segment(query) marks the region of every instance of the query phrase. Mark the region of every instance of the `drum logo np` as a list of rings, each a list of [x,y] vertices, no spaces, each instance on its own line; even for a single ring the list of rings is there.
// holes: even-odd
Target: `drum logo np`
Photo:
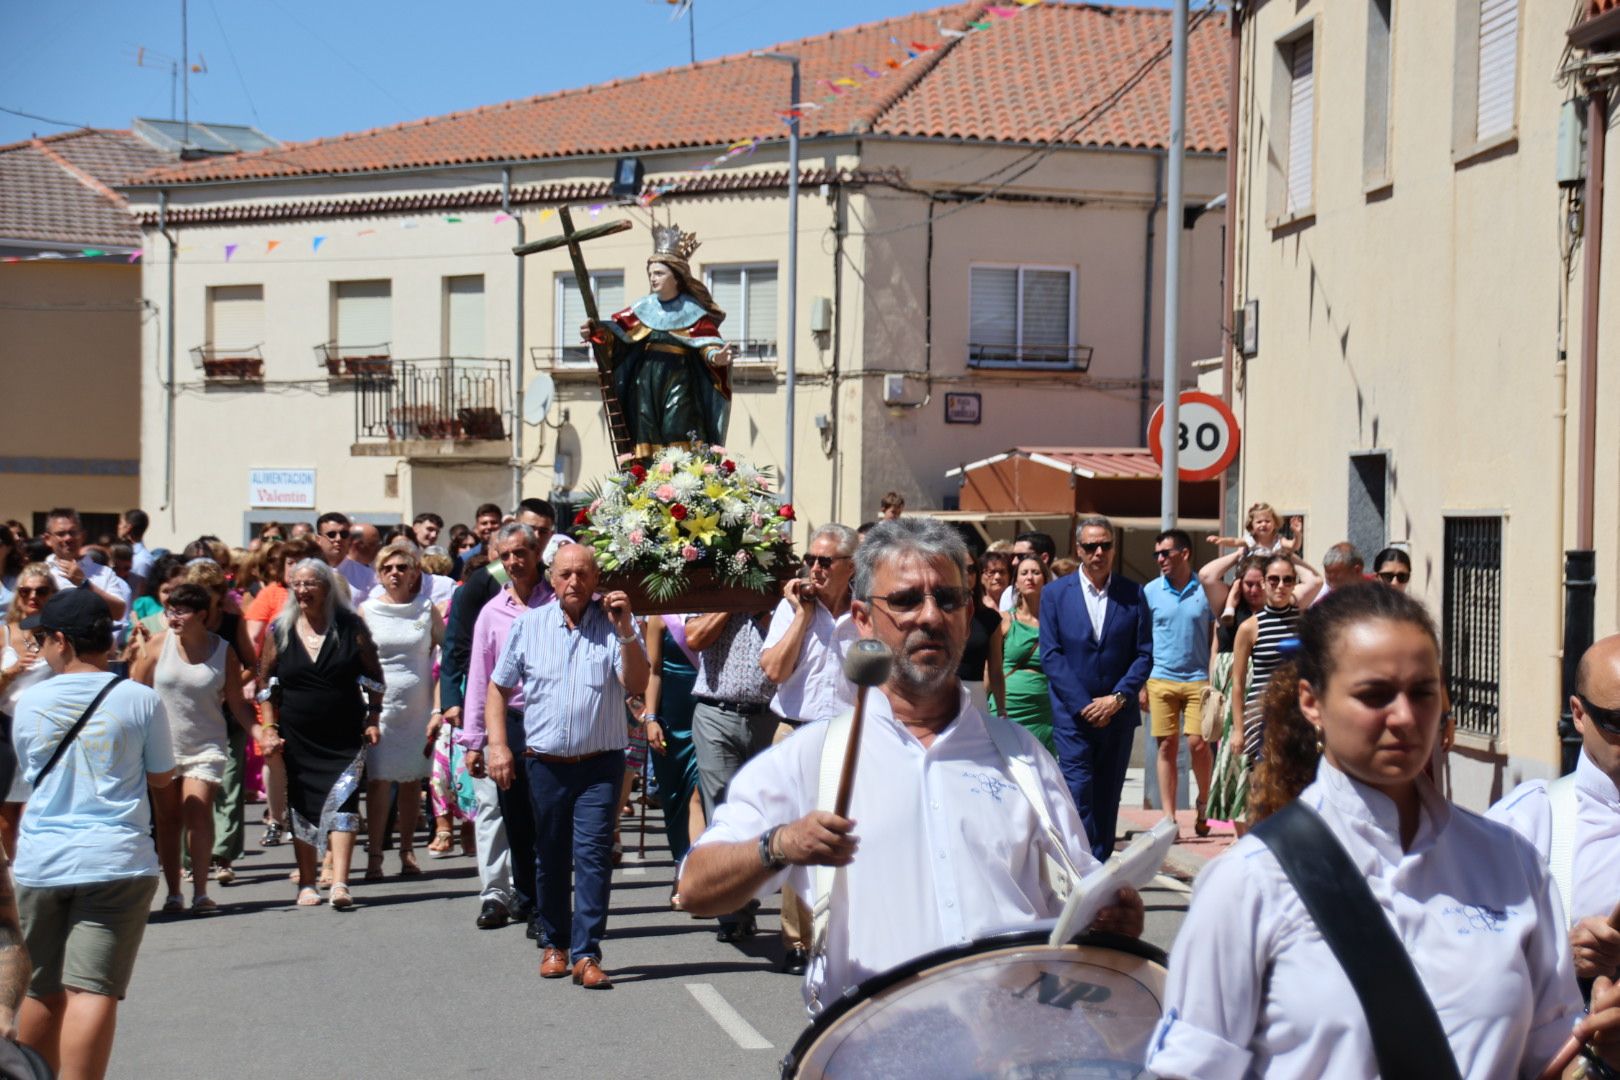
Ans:
[[[1037,1003],[1071,1011],[1076,1004],[1097,1005],[1112,997],[1112,990],[1106,986],[1081,980],[1069,980],[1050,972],[1043,972],[1033,981],[1013,994],[1014,998],[1025,999],[1033,994]]]

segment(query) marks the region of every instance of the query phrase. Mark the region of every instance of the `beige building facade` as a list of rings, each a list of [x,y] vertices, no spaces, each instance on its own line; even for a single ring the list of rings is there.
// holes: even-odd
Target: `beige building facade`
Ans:
[[[515,259],[512,246],[560,232],[559,207],[570,207],[576,228],[626,217],[636,228],[582,246],[603,315],[643,296],[651,223],[676,222],[703,242],[691,262],[729,313],[722,332],[742,348],[734,368],[729,450],[780,471],[786,463],[787,144],[772,108],[786,84],[760,91],[761,133],[751,151],[705,169],[738,133],[715,127],[675,148],[611,141],[628,119],[608,100],[619,84],[150,175],[128,191],[147,234],[142,296],[176,318],[172,343],[148,343],[141,397],[142,503],[152,512],[154,543],[181,543],[204,531],[240,540],[257,521],[299,519],[333,507],[376,522],[406,520],[427,509],[464,522],[484,500],[510,505],[515,491],[573,505],[614,466],[593,365],[577,343],[582,312],[565,249]],[[1114,118],[1108,139],[1033,147],[1044,119],[1001,118],[998,138],[966,122],[932,135],[883,128],[880,110],[847,124],[806,125],[800,174],[793,494],[803,525],[872,519],[884,491],[899,490],[913,507],[952,507],[958,483],[946,470],[1020,443],[1140,446],[1144,412],[1158,403],[1158,333],[1162,321],[1164,232],[1162,136],[1129,127],[1140,110]],[[915,65],[911,107],[973,49],[1045,47],[1134,24],[1118,78],[1169,44],[1165,13],[1056,5],[1023,13],[981,47],[971,35]],[[1186,360],[1218,352],[1221,338],[1221,216],[1211,213],[1184,231],[1183,343]],[[1224,189],[1222,30],[1211,20],[1195,36],[1199,127],[1187,174],[1188,205],[1205,204]],[[883,23],[783,47],[804,55],[809,83],[821,50],[936,34],[941,17],[972,19],[980,4]],[[770,65],[738,56],[645,77],[624,91],[641,104],[705,79],[731,84]],[[538,133],[564,112],[585,126],[529,148],[506,127],[479,144],[472,129],[524,109]],[[611,194],[616,167],[636,159],[651,206]],[[1102,99],[1117,75],[1102,70],[1081,89]],[[548,379],[553,399],[543,415],[532,410]],[[890,99],[874,91],[863,100],[882,111]],[[1053,97],[1055,110],[1085,105]]]
[[[1379,0],[1275,2],[1244,4],[1232,202],[1237,325],[1232,397],[1244,430],[1236,504],[1263,500],[1306,517],[1307,555],[1316,562],[1331,543],[1349,537],[1370,559],[1385,544],[1404,546],[1413,560],[1412,586],[1441,624],[1458,735],[1446,778],[1460,802],[1481,808],[1525,777],[1558,772],[1566,549],[1596,549],[1596,634],[1616,631],[1620,395],[1583,395],[1582,382],[1614,356],[1614,273],[1591,298],[1582,295],[1593,246],[1580,124],[1587,112],[1568,6],[1509,0]],[[1589,327],[1603,346],[1582,350]],[[1593,468],[1579,467],[1584,443]]]

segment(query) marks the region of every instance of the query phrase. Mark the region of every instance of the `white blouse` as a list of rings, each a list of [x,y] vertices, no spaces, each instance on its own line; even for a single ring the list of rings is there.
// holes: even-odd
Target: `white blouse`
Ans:
[[[1608,918],[1620,897],[1620,789],[1583,750],[1575,768],[1576,809],[1571,866],[1571,897],[1561,898],[1571,922],[1590,917]],[[1550,857],[1552,842],[1552,814],[1546,780],[1526,781],[1486,812],[1489,818],[1507,825],[1528,839],[1546,861]]]
[[[1535,850],[1515,832],[1447,803],[1426,780],[1420,780],[1422,815],[1410,852],[1400,849],[1397,809],[1389,798],[1324,762],[1301,799],[1320,814],[1361,872],[1412,960],[1438,1014],[1463,1077],[1479,1080],[1535,1076],[1557,1051],[1582,1011],[1557,893]],[[1172,950],[1165,1015],[1150,1044],[1148,1070],[1167,1078],[1318,1077],[1333,1080],[1372,1080],[1379,1074],[1369,1029],[1352,986],[1274,857],[1259,839],[1249,835],[1200,873],[1191,906]]]

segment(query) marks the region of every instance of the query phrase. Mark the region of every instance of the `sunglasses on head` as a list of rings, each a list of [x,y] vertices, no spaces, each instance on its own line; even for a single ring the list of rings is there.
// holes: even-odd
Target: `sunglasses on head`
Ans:
[[[930,591],[915,588],[898,591],[887,595],[873,596],[872,600],[881,600],[895,613],[908,613],[920,610],[930,595],[942,613],[949,613],[959,610],[968,602],[969,591],[960,587],[941,587]]]
[[[1400,583],[1404,584],[1409,582],[1412,574],[1408,571],[1387,572],[1381,571],[1377,573],[1377,577],[1385,584]]]
[[[1271,575],[1267,575],[1265,579],[1266,583],[1275,586],[1288,585],[1292,585],[1296,583],[1296,577],[1292,575],[1285,576]]]
[[[839,555],[834,556],[814,555],[806,555],[803,560],[806,567],[817,567],[830,570],[836,562],[850,557]]]
[[[1603,708],[1593,705],[1583,693],[1576,695],[1582,706],[1583,713],[1588,717],[1601,729],[1608,734],[1620,736],[1620,708]]]
[[[1113,541],[1105,541],[1101,542],[1081,543],[1077,546],[1087,554],[1093,554],[1099,551],[1107,552],[1113,549],[1114,545]]]

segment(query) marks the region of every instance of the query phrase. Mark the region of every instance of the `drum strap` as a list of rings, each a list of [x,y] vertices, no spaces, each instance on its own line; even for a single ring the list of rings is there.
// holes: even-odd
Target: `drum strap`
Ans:
[[[1036,814],[1046,841],[1042,846],[1042,877],[1061,907],[1083,875],[1073,863],[1047,808],[1035,764],[1018,739],[1011,721],[996,716],[983,716],[984,724],[1004,763],[1007,774]],[[816,809],[831,811],[835,803],[845,754],[851,733],[853,712],[846,712],[830,720],[820,760]],[[810,868],[813,889],[811,951],[816,958],[824,954],[830,915],[830,904],[840,867],[814,866]]]
[[[1252,831],[1274,855],[1351,983],[1367,1019],[1381,1077],[1459,1078],[1460,1074],[1437,1013],[1407,953],[1357,867],[1318,815],[1297,799],[1255,826]]]
[[[1549,872],[1557,887],[1565,909],[1566,922],[1572,927],[1575,921],[1573,913],[1573,852],[1578,812],[1574,774],[1567,774],[1547,784],[1551,831],[1549,855]]]

